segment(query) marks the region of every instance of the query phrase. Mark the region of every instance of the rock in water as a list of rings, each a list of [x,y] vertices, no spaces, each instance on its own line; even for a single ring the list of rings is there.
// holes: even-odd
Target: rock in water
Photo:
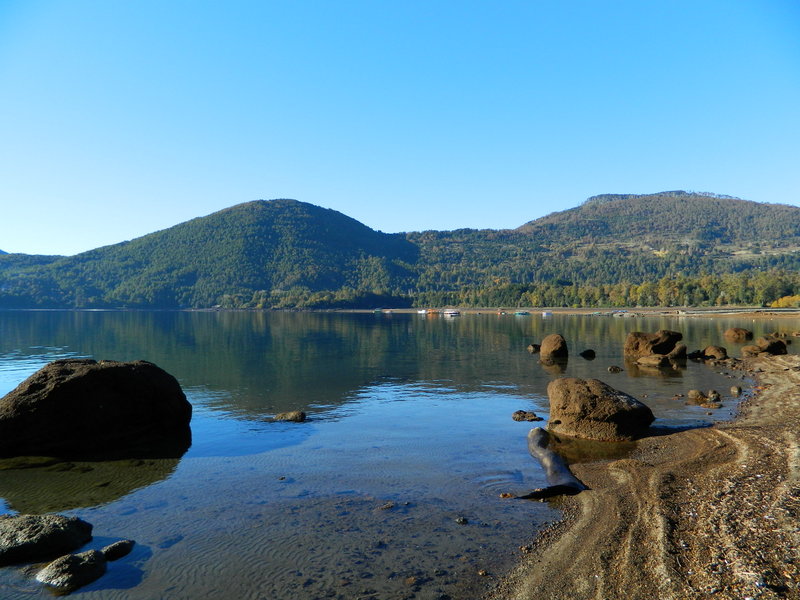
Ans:
[[[568,357],[568,348],[565,338],[559,334],[551,334],[543,338],[540,349],[541,361],[567,359]]]
[[[682,340],[682,333],[666,330],[660,330],[655,333],[633,332],[628,333],[625,341],[624,350],[625,357],[636,358],[655,354],[668,355],[675,350],[677,344]]]
[[[787,354],[786,341],[770,336],[765,336],[763,337],[759,337],[754,344],[763,352],[775,355],[783,355]]]
[[[0,520],[0,565],[47,560],[59,555],[76,550],[92,539],[92,525],[78,518],[59,515],[1,515]]]
[[[190,443],[191,407],[176,379],[155,365],[144,361],[126,362],[68,359],[52,362],[41,369],[0,400],[0,456],[39,455],[59,456],[70,455],[106,456],[127,453],[133,449],[148,451],[165,442],[178,444],[174,452],[184,452]]]
[[[275,415],[274,420],[279,421],[304,422],[306,419],[306,413],[302,411],[297,410],[295,411],[291,411],[279,413]]]
[[[102,552],[95,550],[90,550],[77,554],[71,554],[59,557],[37,573],[36,579],[41,582],[53,587],[62,592],[69,592],[94,581],[100,577],[106,572],[107,562]]]
[[[753,339],[753,332],[749,330],[742,328],[734,327],[730,328],[724,332],[724,336],[727,340],[735,342],[742,342]]]
[[[602,441],[629,441],[641,436],[653,421],[654,417],[650,409],[638,400],[596,379],[562,378],[550,382],[547,389],[550,402],[550,418],[547,428],[555,433],[573,437]]]

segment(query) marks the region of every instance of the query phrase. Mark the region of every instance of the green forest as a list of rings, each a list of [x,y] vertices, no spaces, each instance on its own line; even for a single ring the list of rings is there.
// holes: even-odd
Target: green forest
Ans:
[[[800,208],[778,204],[764,204],[715,195],[675,191],[646,195],[605,195],[592,197],[578,207],[543,217],[511,230],[475,230],[431,231],[390,234],[376,231],[336,211],[288,199],[248,202],[135,239],[68,257],[0,253],[0,308],[245,308],[249,309],[415,307],[439,306],[496,307],[797,306],[800,295]]]

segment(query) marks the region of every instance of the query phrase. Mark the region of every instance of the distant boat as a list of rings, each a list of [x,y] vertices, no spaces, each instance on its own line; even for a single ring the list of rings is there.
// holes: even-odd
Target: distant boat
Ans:
[[[447,310],[443,310],[441,314],[446,317],[453,317],[460,316],[461,313],[457,310],[451,309],[445,309]]]
[[[548,311],[543,311],[542,313],[542,317],[548,317],[552,316],[552,312]]]
[[[531,314],[527,311],[522,310],[514,312],[515,316],[527,316]]]
[[[425,309],[419,309],[421,310],[417,310],[417,314],[421,314],[423,315],[427,314],[428,311]]]

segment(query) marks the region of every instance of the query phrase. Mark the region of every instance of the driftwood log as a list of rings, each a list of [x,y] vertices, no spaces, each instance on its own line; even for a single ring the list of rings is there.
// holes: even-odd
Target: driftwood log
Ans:
[[[573,475],[563,458],[548,447],[549,435],[547,431],[541,428],[532,428],[527,436],[529,453],[540,463],[545,472],[548,486],[544,488],[538,488],[525,495],[516,496],[519,499],[543,499],[561,495],[574,495],[586,489],[585,485]]]

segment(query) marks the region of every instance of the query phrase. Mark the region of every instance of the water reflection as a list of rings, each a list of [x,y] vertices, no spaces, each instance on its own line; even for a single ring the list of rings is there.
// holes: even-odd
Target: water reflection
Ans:
[[[135,490],[166,479],[173,473],[178,463],[179,459],[137,459],[110,461],[65,461],[40,457],[19,457],[10,459],[0,459],[0,497],[5,498],[8,509],[25,514],[39,514],[99,506],[112,502],[129,494]]]

